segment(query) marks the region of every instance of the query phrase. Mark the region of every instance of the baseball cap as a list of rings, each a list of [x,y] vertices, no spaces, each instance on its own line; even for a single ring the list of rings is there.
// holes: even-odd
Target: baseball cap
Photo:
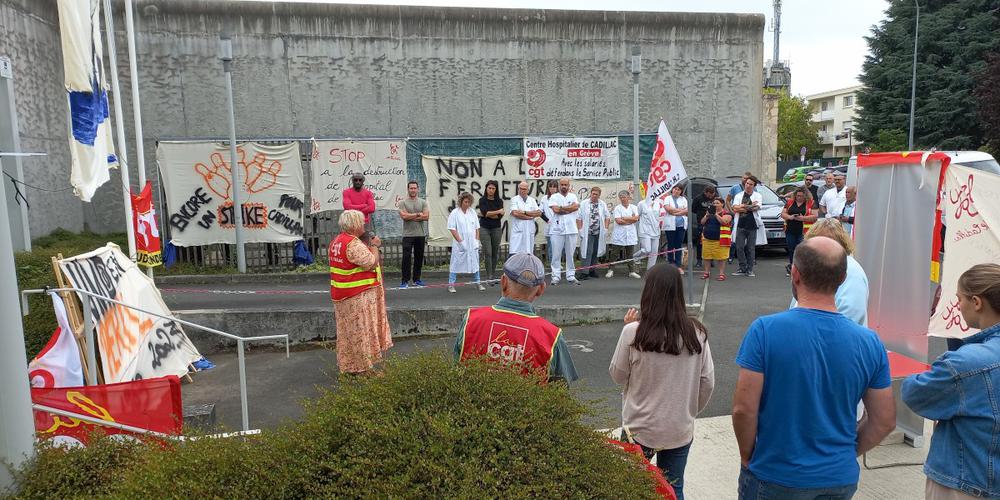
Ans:
[[[508,258],[503,267],[504,274],[510,279],[524,286],[533,287],[540,285],[544,283],[544,267],[541,261],[533,255],[525,253],[519,253]]]

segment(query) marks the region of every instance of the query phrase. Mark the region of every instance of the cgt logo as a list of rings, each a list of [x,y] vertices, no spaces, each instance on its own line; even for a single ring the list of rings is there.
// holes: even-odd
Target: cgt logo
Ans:
[[[526,159],[527,164],[532,167],[538,167],[544,164],[546,160],[546,155],[544,149],[534,149],[528,151]]]
[[[662,183],[667,179],[667,175],[671,169],[671,164],[665,157],[665,144],[658,136],[652,162],[650,176],[652,183],[658,184]]]
[[[525,346],[527,341],[528,333],[527,329],[503,323],[494,322],[491,326],[486,352],[489,357],[507,364],[517,364],[524,361]]]

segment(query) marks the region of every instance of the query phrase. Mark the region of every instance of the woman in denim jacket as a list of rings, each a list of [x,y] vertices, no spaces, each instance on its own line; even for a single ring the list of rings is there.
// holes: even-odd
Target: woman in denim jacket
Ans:
[[[924,469],[927,476],[926,495],[927,500],[979,498],[1000,499],[1000,385],[1000,265],[991,263],[973,266],[960,277],[958,284],[959,308],[968,326],[983,330],[964,339],[964,345],[957,350],[945,353],[934,362],[929,371],[908,377],[902,384],[902,400],[917,414],[937,421]]]

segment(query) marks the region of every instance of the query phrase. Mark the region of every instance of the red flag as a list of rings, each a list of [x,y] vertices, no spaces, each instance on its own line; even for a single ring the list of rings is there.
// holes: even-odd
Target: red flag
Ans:
[[[153,202],[151,182],[147,181],[139,195],[131,194],[133,219],[133,224],[137,253],[137,264],[147,267],[154,267],[162,265],[161,244]]]
[[[180,381],[175,375],[159,378],[93,386],[61,388],[31,388],[33,403],[99,419],[171,435],[181,434],[183,422]],[[115,428],[86,423],[74,418],[51,414],[35,410],[34,415],[36,433],[40,439],[54,439],[59,442],[86,444],[90,433],[100,426],[106,434],[132,434]]]

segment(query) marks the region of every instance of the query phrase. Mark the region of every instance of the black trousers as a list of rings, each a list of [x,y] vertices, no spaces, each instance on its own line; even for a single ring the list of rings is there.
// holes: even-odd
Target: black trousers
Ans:
[[[420,280],[424,256],[426,237],[402,237],[402,283],[408,283],[411,279],[411,251],[413,255],[412,262],[412,280]]]

